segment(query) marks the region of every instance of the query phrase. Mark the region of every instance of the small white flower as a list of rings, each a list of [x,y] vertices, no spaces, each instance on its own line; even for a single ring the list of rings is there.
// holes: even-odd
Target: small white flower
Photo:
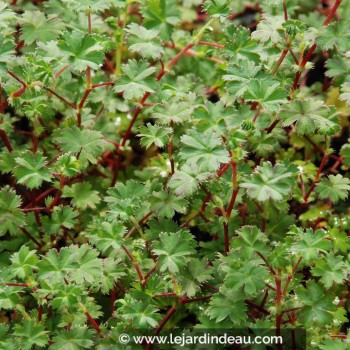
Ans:
[[[132,118],[132,116],[129,112],[127,115],[127,119],[131,120]]]
[[[299,165],[298,168],[300,174],[303,174],[304,170],[303,167]]]

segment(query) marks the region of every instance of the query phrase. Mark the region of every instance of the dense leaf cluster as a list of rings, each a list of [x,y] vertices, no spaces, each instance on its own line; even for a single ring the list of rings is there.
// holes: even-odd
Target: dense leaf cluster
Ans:
[[[350,188],[350,145],[349,141],[350,87],[350,46],[349,35],[350,1],[315,1],[287,0],[241,1],[213,0],[63,0],[0,2],[0,147],[0,349],[120,349],[119,334],[140,334],[151,329],[156,335],[172,328],[271,328],[277,330],[298,327],[306,328],[308,349],[347,349],[349,345],[350,212],[346,202]],[[144,348],[130,344],[126,349]]]

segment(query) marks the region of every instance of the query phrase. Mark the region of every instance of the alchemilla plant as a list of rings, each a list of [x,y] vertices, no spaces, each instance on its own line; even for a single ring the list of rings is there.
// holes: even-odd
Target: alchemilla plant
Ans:
[[[266,0],[262,1],[190,0],[16,0],[0,3],[0,172],[0,349],[121,349],[119,334],[163,334],[172,329],[274,329],[278,335],[284,328],[306,328],[308,349],[341,350],[349,349],[350,213],[346,201],[350,187],[350,154],[349,131],[350,97],[350,0]],[[124,349],[139,349],[145,346],[130,344]]]

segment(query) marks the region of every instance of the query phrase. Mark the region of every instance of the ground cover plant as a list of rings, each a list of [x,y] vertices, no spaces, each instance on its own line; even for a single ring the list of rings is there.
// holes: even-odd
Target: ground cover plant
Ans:
[[[350,97],[350,1],[284,0],[248,1],[202,0],[48,0],[0,1],[0,187],[0,349],[137,349],[146,347],[132,344],[120,346],[119,334],[161,334],[174,328],[274,329],[277,335],[285,328],[307,328],[307,349],[340,350],[349,349],[349,249],[350,212],[348,206],[350,155],[349,131]]]

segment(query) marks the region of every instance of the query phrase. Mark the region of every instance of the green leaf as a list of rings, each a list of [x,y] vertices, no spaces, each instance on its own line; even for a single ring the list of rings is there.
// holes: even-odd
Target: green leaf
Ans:
[[[146,28],[151,29],[155,29],[159,31],[160,37],[163,41],[168,41],[170,38],[174,28],[180,21],[179,15],[180,14],[176,5],[176,0],[146,0],[143,8],[141,12],[143,16],[144,20],[143,24]]]
[[[96,224],[92,224],[88,231],[88,232],[84,235],[88,237],[90,242],[95,245],[98,250],[105,254],[109,251],[116,251],[120,250],[123,243],[123,237],[126,231],[125,227],[122,222],[113,221],[112,223],[106,222],[102,222],[102,224],[99,220]]]
[[[206,0],[203,7],[206,12],[214,18],[219,18],[223,21],[229,15],[230,11],[230,1],[226,0]]]
[[[269,199],[280,201],[288,199],[295,181],[293,178],[294,171],[291,167],[287,167],[282,164],[277,164],[273,167],[270,162],[264,162],[262,166],[257,166],[251,178],[246,180],[246,182],[242,183],[241,187],[247,189],[247,193],[250,198],[263,202]]]
[[[131,215],[135,215],[135,209],[139,208],[145,202],[148,191],[144,184],[137,182],[134,180],[129,180],[124,184],[120,182],[115,185],[115,187],[111,188],[107,191],[108,196],[103,199],[108,203],[108,208],[109,218],[112,219],[119,218],[125,221],[129,220]]]
[[[71,308],[75,307],[78,303],[82,293],[81,288],[82,287],[77,287],[76,285],[70,284],[68,285],[64,284],[55,294],[55,295],[51,302],[51,305],[54,309]]]
[[[261,67],[255,65],[255,62],[244,59],[236,63],[229,65],[226,70],[228,74],[223,75],[222,79],[227,82],[226,87],[227,91],[235,97],[235,99],[240,97],[247,91],[249,82],[254,78],[261,76]]]
[[[5,69],[6,66],[8,62],[10,62],[13,58],[15,54],[15,49],[14,51],[15,46],[14,42],[11,40],[6,39],[2,37],[0,37],[0,71]]]
[[[256,30],[251,35],[252,39],[259,41],[264,43],[269,40],[274,44],[278,44],[284,40],[284,31],[282,25],[284,21],[283,17],[278,15],[271,15],[265,13],[262,18],[258,25]]]
[[[236,231],[236,234],[238,234],[238,237],[233,239],[232,246],[234,250],[239,250],[240,255],[244,258],[249,260],[256,255],[256,252],[259,252],[263,254],[267,251],[266,246],[267,239],[265,235],[255,226],[244,226],[240,228],[242,229]]]
[[[90,11],[94,13],[98,13],[108,9],[114,4],[115,1],[117,3],[121,1],[107,0],[63,0],[63,2],[67,4],[69,7],[75,11],[87,12],[88,8]]]
[[[105,141],[102,140],[102,135],[99,131],[95,131],[86,129],[82,130],[75,126],[74,127],[62,129],[58,131],[56,139],[62,150],[66,152],[70,152],[74,154],[80,154],[79,158],[82,162],[87,161],[93,164],[97,164],[97,159],[102,153],[104,149]],[[62,161],[58,161],[58,165],[60,165]],[[74,166],[74,158],[73,160],[73,167]],[[72,158],[68,160],[71,162]]]
[[[80,214],[72,208],[68,206],[59,205],[61,206],[55,206],[53,209],[51,218],[46,216],[41,219],[44,231],[44,232],[52,234],[57,234],[61,228],[73,229],[77,222],[76,218]]]
[[[328,254],[325,258],[316,260],[315,266],[312,270],[312,275],[320,277],[320,281],[324,286],[327,289],[331,288],[333,284],[341,284],[346,277],[346,274],[349,270],[349,266],[345,264],[342,256],[334,256],[334,254]]]
[[[102,260],[103,274],[99,276],[99,278],[95,281],[91,287],[92,291],[97,292],[95,291],[100,291],[104,294],[108,294],[112,290],[115,288],[116,282],[126,275],[126,269],[124,264],[122,264],[120,259],[115,260],[111,258],[107,258]]]
[[[55,167],[60,174],[67,178],[71,177],[77,174],[81,171],[81,165],[78,159],[73,155],[69,152],[65,153],[58,158],[55,163]]]
[[[51,15],[46,18],[45,13],[38,11],[26,11],[22,16],[20,23],[22,24],[21,30],[21,34],[20,38],[26,42],[27,44],[31,44],[35,41],[46,42],[56,39],[63,31],[65,26],[58,16],[54,15]]]
[[[246,312],[247,308],[245,305],[244,300],[238,295],[231,292],[230,289],[222,288],[219,293],[215,294],[214,296],[210,301],[210,306],[207,310],[207,314],[209,315],[210,319],[214,319],[218,323],[224,320],[229,319],[233,324],[242,325],[247,318]]]
[[[50,249],[46,255],[42,259],[38,264],[39,270],[39,280],[50,281],[54,283],[61,284],[69,273],[73,271],[75,267],[72,261],[72,257],[68,248],[64,247],[59,252],[55,249]]]
[[[294,38],[297,34],[303,34],[306,30],[307,29],[306,25],[302,22],[298,20],[289,20],[285,22],[282,25],[287,35],[288,35]]]
[[[324,350],[335,350],[333,349],[342,350],[348,350],[348,344],[342,340],[340,339],[326,339],[323,343],[319,345],[319,349]]]
[[[295,123],[296,130],[298,134],[313,134],[317,129],[321,135],[333,135],[340,130],[339,122],[338,120],[336,110],[333,106],[329,107],[326,106],[323,101],[316,101],[312,99],[306,100],[295,100],[285,105],[279,116],[283,122],[283,126],[289,126]]]
[[[232,272],[228,273],[224,281],[225,287],[232,291],[233,294],[239,294],[243,292],[247,297],[254,296],[258,290],[259,291],[264,288],[265,284],[265,279],[267,275],[267,269],[260,266],[255,266],[252,264],[247,263],[237,270]]]
[[[307,229],[304,232],[302,229],[298,229],[297,234],[295,238],[297,238],[296,242],[293,244],[292,249],[295,253],[303,257],[303,262],[307,263],[316,259],[320,252],[326,253],[331,247],[331,242],[327,238],[324,230],[318,229],[314,233],[312,229]]]
[[[117,309],[117,316],[127,321],[135,327],[139,329],[148,328],[149,326],[153,327],[157,327],[160,317],[157,309],[154,305],[150,304],[146,305],[140,301],[133,299],[130,295],[126,294],[124,298],[117,301],[118,308]]]
[[[195,192],[198,187],[199,183],[208,179],[212,177],[212,173],[206,172],[198,172],[198,169],[194,166],[184,165],[181,169],[176,171],[172,176],[168,183],[168,187],[172,190],[176,196],[190,196]]]
[[[330,199],[333,203],[337,203],[340,200],[344,200],[348,197],[348,193],[350,190],[350,179],[346,178],[339,174],[335,175],[329,175],[328,178],[324,178],[317,184],[316,191],[321,199]]]
[[[13,170],[14,175],[19,183],[22,184],[31,189],[40,187],[43,181],[51,182],[51,175],[49,170],[46,165],[46,161],[43,156],[42,152],[39,151],[34,154],[28,150],[20,156],[15,159],[17,165]]]
[[[25,350],[30,349],[35,345],[39,347],[43,347],[47,345],[49,339],[48,335],[49,331],[45,331],[45,324],[37,322],[33,320],[24,320],[22,324],[15,325],[14,335],[20,338],[21,349]]]
[[[350,38],[350,35],[348,31],[349,26],[349,22],[345,20],[338,22],[334,22],[326,26],[323,26],[320,32],[320,34],[316,37],[316,41],[317,45],[321,47],[325,51],[335,48],[341,51],[345,52],[349,50],[350,46],[348,42]]]
[[[156,105],[154,108],[154,113],[152,113],[152,117],[157,119],[157,122],[163,125],[169,125],[171,122],[176,123],[182,123],[190,119],[194,106],[187,101],[177,101],[175,102],[171,102],[164,105]]]
[[[301,310],[300,314],[298,318],[305,326],[314,326],[316,325],[323,326],[332,322],[333,317],[331,312],[336,310],[337,306],[333,304],[334,297],[329,294],[325,295],[322,287],[314,282],[307,283],[307,288],[301,287],[297,290],[298,299],[302,302],[303,306]]]
[[[61,330],[53,339],[53,344],[49,348],[49,350],[79,350],[83,348],[91,349],[94,345],[93,338],[93,331],[89,329],[85,326],[81,326],[79,327],[75,327],[68,331]]]
[[[125,31],[128,33],[129,50],[132,52],[136,52],[142,56],[143,58],[155,60],[160,58],[164,52],[164,50],[157,39],[159,34],[158,30],[149,30],[135,23],[130,23]]]
[[[79,285],[85,283],[83,282],[92,283],[96,281],[102,274],[102,261],[98,258],[99,254],[98,250],[92,249],[88,244],[84,244],[80,246],[72,245],[69,246],[70,259],[74,262],[74,268],[67,279]]]
[[[185,135],[180,138],[183,146],[179,154],[182,159],[184,160],[186,165],[190,166],[198,166],[199,171],[204,172],[209,172],[217,170],[221,163],[226,163],[230,160],[228,152],[223,146],[223,143],[220,137],[217,133],[210,131],[204,133],[200,133],[192,129]]]
[[[258,79],[254,79],[250,80],[246,87],[246,91],[243,95],[247,102],[257,102],[264,108],[268,110],[278,110],[281,103],[287,102],[287,93],[282,87],[281,89],[280,83],[271,80],[270,78]]]
[[[212,275],[213,269],[207,266],[208,265],[207,261],[203,260],[193,259],[189,259],[186,267],[181,270],[178,280],[181,286],[183,291],[187,293],[187,297],[193,297],[196,293],[200,291],[200,286],[201,288],[202,283],[212,279]]]
[[[116,81],[113,90],[117,93],[123,92],[123,97],[128,100],[139,99],[147,92],[151,93],[155,92],[155,87],[156,83],[154,78],[150,76],[156,71],[156,67],[149,67],[148,63],[144,61],[129,60],[127,64],[122,64],[122,70],[124,75]]]
[[[158,263],[162,272],[167,271],[171,273],[178,273],[180,269],[186,265],[189,256],[195,254],[196,243],[192,235],[187,231],[182,230],[175,233],[161,233],[159,237],[159,241],[154,243],[152,249],[154,253],[158,256]]]
[[[39,260],[35,254],[36,252],[35,250],[29,251],[29,248],[25,246],[22,246],[19,251],[13,254],[10,259],[12,264],[11,269],[14,275],[21,279],[28,277],[33,275],[33,271],[37,271],[38,269],[37,264]]]
[[[350,84],[349,82],[345,82],[347,83],[342,84],[341,89],[341,93],[339,97],[340,100],[345,101],[348,106],[350,105]]]
[[[84,210],[88,208],[96,209],[96,205],[98,205],[101,200],[99,196],[99,192],[92,189],[92,185],[88,182],[81,183],[76,183],[71,186],[65,186],[62,192],[62,198],[72,198],[72,204],[78,208]]]
[[[99,70],[101,65],[103,64],[104,56],[104,49],[102,45],[97,41],[95,35],[90,35],[81,31],[76,30],[72,32],[66,32],[63,37],[63,39],[58,41],[58,46],[62,53],[66,56],[67,62],[70,66],[70,68],[78,72],[82,72],[88,67],[94,70]]]
[[[335,57],[327,60],[325,64],[327,68],[327,70],[325,74],[329,77],[342,77],[347,76],[350,72],[350,58],[341,56],[337,56]]]
[[[2,236],[8,232],[12,235],[16,234],[18,230],[18,227],[22,227],[26,224],[25,220],[25,216],[19,208],[21,205],[21,197],[17,195],[15,191],[13,190],[8,185],[0,189],[0,236]]]
[[[13,310],[20,304],[21,300],[18,291],[14,290],[14,288],[13,287],[1,286],[0,284],[0,308],[2,309],[9,310]]]
[[[256,63],[259,63],[260,59],[259,53],[259,46],[253,39],[252,41],[250,30],[242,26],[231,25],[226,28],[225,32],[226,38],[225,47],[225,51],[233,60],[237,62],[242,61],[247,59]]]
[[[173,132],[172,128],[167,128],[156,125],[157,124],[153,125],[151,123],[147,123],[146,127],[142,126],[144,127],[139,128],[140,133],[137,136],[141,137],[141,145],[145,147],[147,149],[154,143],[157,147],[162,148],[167,144],[169,137],[169,135]]]
[[[175,212],[184,213],[186,210],[187,201],[185,199],[176,197],[173,193],[169,193],[165,191],[161,192],[153,192],[150,198],[151,210],[155,211],[159,217],[171,218],[174,216]]]

